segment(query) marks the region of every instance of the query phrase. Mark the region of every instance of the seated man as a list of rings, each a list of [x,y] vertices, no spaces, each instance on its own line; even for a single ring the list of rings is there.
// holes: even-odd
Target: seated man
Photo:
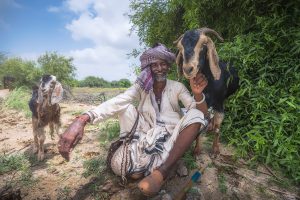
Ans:
[[[202,92],[207,85],[207,81],[203,75],[199,74],[190,80],[190,84],[194,97],[191,96],[189,92],[183,84],[179,82],[166,79],[167,74],[171,65],[175,59],[175,55],[171,52],[163,45],[158,43],[154,47],[147,50],[140,56],[141,66],[141,73],[135,84],[128,89],[123,93],[105,102],[93,109],[78,117],[69,127],[62,136],[59,142],[59,153],[68,160],[70,151],[83,136],[84,127],[87,122],[96,123],[117,115],[120,123],[120,137],[124,139],[124,143],[116,150],[111,159],[109,164],[115,174],[123,177],[139,178],[144,177],[140,182],[138,186],[145,195],[151,196],[157,193],[160,189],[170,170],[178,160],[190,146],[201,130],[205,128],[208,122],[205,117],[207,113],[207,106],[205,101],[205,97]],[[183,116],[179,105],[180,100],[187,110],[187,113]],[[136,109],[131,103],[138,101],[138,106]],[[127,136],[131,133],[133,135],[129,141]]]

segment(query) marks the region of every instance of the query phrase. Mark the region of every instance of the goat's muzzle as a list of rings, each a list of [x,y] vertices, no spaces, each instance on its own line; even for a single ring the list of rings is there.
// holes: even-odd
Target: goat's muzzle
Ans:
[[[184,74],[188,76],[190,76],[192,74],[193,68],[194,67],[186,67],[182,70],[184,70]]]
[[[196,68],[195,70],[194,67],[184,67],[183,69],[183,73],[186,78],[189,79],[194,78],[198,72],[200,70]]]

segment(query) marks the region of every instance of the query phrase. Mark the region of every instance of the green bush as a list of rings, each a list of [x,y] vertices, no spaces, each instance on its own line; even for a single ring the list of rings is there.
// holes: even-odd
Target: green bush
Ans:
[[[101,124],[100,130],[100,134],[99,136],[100,142],[107,142],[111,141],[119,136],[120,132],[120,128],[119,121],[115,119],[108,119],[108,120]]]
[[[38,83],[42,75],[46,74],[50,74],[55,75],[60,82],[64,85],[68,85],[72,86],[77,84],[77,81],[75,79],[75,73],[76,69],[73,63],[73,58],[63,56],[55,52],[47,52],[38,58],[37,62],[33,61],[29,61],[16,57],[6,58],[0,51],[0,77],[1,83],[4,76],[10,76],[15,78],[12,86],[15,88],[23,86],[30,88],[34,85]]]
[[[230,98],[225,107],[225,119],[222,125],[222,139],[236,146],[240,156],[246,157],[255,162],[259,161],[270,165],[279,170],[299,184],[300,180],[300,66],[300,54],[299,3],[296,1],[288,0],[284,1],[280,0],[253,1],[247,0],[230,0],[226,1],[216,0],[207,1],[193,0],[157,0],[153,1],[139,0],[131,0],[129,17],[142,42],[150,47],[157,42],[162,42],[175,51],[173,41],[187,30],[203,27],[209,27],[220,33],[226,41],[221,44],[216,42],[218,52],[221,59],[232,63],[239,70],[240,82],[240,88],[237,93]],[[170,78],[175,79],[175,70],[173,70]]]
[[[83,168],[84,166],[85,171],[83,172],[83,176],[86,177],[90,176],[91,175],[97,176],[99,177],[103,177],[102,174],[106,168],[106,160],[101,157],[97,157],[90,160],[84,161]]]
[[[280,170],[298,183],[300,182],[300,127],[299,123],[300,119],[300,76],[299,53],[300,45],[295,45],[291,49],[293,41],[300,41],[300,36],[299,32],[296,28],[288,27],[283,17],[277,16],[271,18],[265,17],[257,17],[257,24],[262,31],[236,36],[233,42],[228,42],[220,45],[219,53],[221,57],[234,63],[239,70],[240,82],[241,86],[237,94],[232,97],[227,104],[226,109],[226,116],[223,125],[223,138],[236,146],[241,156],[250,156],[252,161],[260,161],[269,165],[276,169]]]
[[[24,87],[19,87],[21,88],[14,89],[4,101],[4,106],[11,109],[16,109],[14,110],[20,111],[24,113],[26,117],[30,117],[31,116],[31,112],[29,108],[28,103],[30,98],[30,94],[28,90]]]
[[[30,163],[29,158],[22,154],[17,154],[19,155],[10,155],[12,156],[6,155],[0,155],[0,175],[7,173],[14,172],[18,174],[14,176],[13,177],[13,178],[9,180],[6,180],[6,184],[9,185],[17,185],[21,184],[23,186],[28,186],[33,185],[35,181],[32,175],[32,171],[30,169]]]

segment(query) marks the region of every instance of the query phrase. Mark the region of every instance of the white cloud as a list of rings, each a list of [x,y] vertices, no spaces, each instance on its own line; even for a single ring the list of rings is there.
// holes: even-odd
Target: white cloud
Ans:
[[[110,81],[114,80],[118,80],[122,78],[127,78],[133,81],[136,79],[132,74],[132,69],[129,68],[130,62],[126,57],[126,51],[122,50],[114,49],[116,48],[106,46],[106,47],[87,48],[80,50],[74,50],[69,53],[68,56],[72,56],[74,58],[74,63],[77,67],[77,74],[79,79],[82,79],[87,76],[97,76],[102,77],[107,80]]]
[[[0,8],[5,9],[9,8],[7,7],[21,8],[22,6],[14,0],[1,0],[0,3]]]
[[[23,59],[30,61],[37,61],[38,57],[42,54],[34,52],[28,52],[26,53],[22,53],[17,55],[13,55],[13,56],[20,57]]]
[[[66,29],[70,31],[72,38],[76,41],[83,41],[87,40],[92,42],[93,46],[83,49],[74,49],[67,54],[74,58],[74,62],[77,69],[78,78],[82,79],[86,76],[92,75],[96,75],[110,81],[125,78],[135,79],[135,77],[128,77],[128,74],[131,73],[130,64],[138,63],[136,59],[128,59],[127,54],[131,52],[132,49],[139,47],[138,37],[134,34],[129,37],[130,28],[129,19],[123,14],[129,10],[129,0],[127,1],[109,0],[111,1],[89,0],[84,1],[80,0],[68,0],[62,5],[76,16],[66,25]]]
[[[63,9],[61,7],[51,6],[47,8],[47,11],[53,13],[57,13],[61,11]]]
[[[67,0],[66,2],[66,6],[72,11],[78,13],[79,13],[83,12],[88,11],[89,7],[94,3],[94,0]]]

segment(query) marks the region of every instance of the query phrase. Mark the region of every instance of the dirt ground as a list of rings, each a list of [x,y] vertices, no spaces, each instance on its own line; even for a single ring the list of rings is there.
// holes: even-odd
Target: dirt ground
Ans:
[[[31,165],[30,169],[36,182],[28,187],[26,186],[19,186],[13,189],[14,191],[18,190],[22,199],[28,200],[65,199],[137,199],[174,199],[196,170],[204,169],[203,175],[200,181],[193,186],[186,195],[185,199],[280,199],[299,199],[300,194],[299,189],[293,186],[286,188],[279,184],[285,179],[280,177],[267,167],[263,166],[254,169],[250,169],[245,161],[234,156],[234,149],[221,144],[221,154],[216,158],[210,157],[211,143],[211,138],[207,135],[202,136],[202,153],[195,159],[197,166],[195,169],[188,171],[186,165],[183,161],[179,162],[171,173],[160,193],[156,197],[150,198],[145,197],[138,191],[137,186],[138,181],[129,180],[125,186],[120,185],[120,179],[106,170],[102,172],[101,176],[83,176],[86,169],[83,165],[84,162],[92,159],[101,157],[105,159],[106,155],[106,145],[100,145],[99,140],[99,134],[101,134],[99,126],[94,126],[90,125],[86,127],[86,133],[79,145],[73,150],[71,159],[68,163],[62,158],[58,152],[57,147],[58,135],[52,141],[48,133],[45,143],[45,160],[41,162],[36,161],[35,157],[32,153],[33,141],[31,122],[31,118],[25,118],[23,114],[12,110],[2,110],[0,113],[0,155],[7,155],[24,154],[31,157]],[[59,133],[62,133],[71,122],[75,116],[93,107],[90,102],[84,103],[84,93],[75,94],[75,99],[80,95],[80,101],[72,100],[65,101],[61,104],[62,127]],[[0,188],[4,188],[7,184],[15,175],[14,173],[0,174]],[[1,96],[0,90],[0,98],[5,98],[7,91],[2,91],[6,94]]]

